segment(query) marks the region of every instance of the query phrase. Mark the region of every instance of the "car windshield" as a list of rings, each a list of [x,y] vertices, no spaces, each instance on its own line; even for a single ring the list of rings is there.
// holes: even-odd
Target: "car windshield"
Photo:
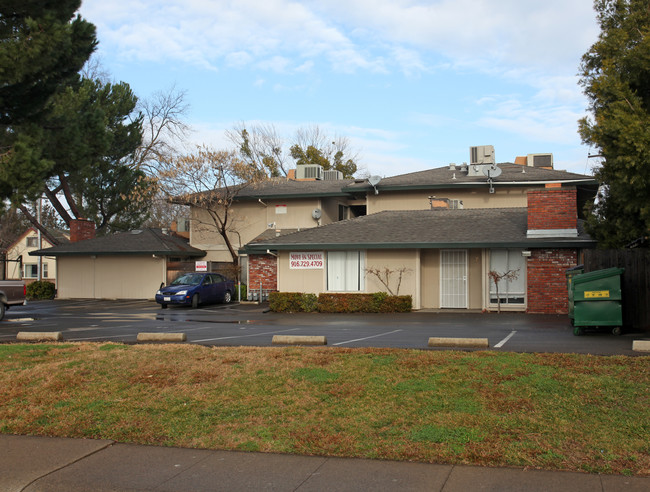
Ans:
[[[199,274],[186,274],[179,277],[172,282],[171,285],[199,285],[203,279],[203,275]]]

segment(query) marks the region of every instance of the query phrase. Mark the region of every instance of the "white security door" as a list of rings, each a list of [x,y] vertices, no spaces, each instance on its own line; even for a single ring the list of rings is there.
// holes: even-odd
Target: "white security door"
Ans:
[[[467,308],[467,250],[441,250],[441,308]]]

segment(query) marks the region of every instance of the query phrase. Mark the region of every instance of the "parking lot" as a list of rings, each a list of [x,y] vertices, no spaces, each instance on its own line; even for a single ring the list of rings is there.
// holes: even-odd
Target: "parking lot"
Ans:
[[[514,313],[420,312],[401,314],[283,314],[267,312],[265,305],[236,304],[207,306],[196,309],[182,307],[163,309],[153,301],[52,300],[48,301],[30,301],[27,305],[10,309],[4,321],[0,323],[0,342],[14,342],[18,332],[62,332],[65,341],[119,342],[135,343],[140,332],[186,333],[188,343],[222,346],[270,346],[274,335],[313,335],[326,337],[328,347],[384,347],[426,349],[429,337],[487,338],[491,351],[589,353],[600,355],[644,355],[631,349],[633,340],[650,339],[647,333],[627,333],[617,337],[608,332],[590,333],[581,337],[574,337],[567,317],[559,315],[530,315]]]

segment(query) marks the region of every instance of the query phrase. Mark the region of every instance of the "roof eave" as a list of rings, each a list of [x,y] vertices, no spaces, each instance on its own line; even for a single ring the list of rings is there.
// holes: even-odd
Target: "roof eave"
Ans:
[[[278,244],[260,243],[253,245],[247,245],[241,250],[247,253],[264,253],[268,250],[274,251],[301,250],[337,250],[360,249],[465,249],[490,248],[596,248],[596,240],[586,239],[549,239],[547,240],[524,240],[507,242],[507,241],[447,242],[423,243],[412,243],[406,242],[400,243],[315,243]]]

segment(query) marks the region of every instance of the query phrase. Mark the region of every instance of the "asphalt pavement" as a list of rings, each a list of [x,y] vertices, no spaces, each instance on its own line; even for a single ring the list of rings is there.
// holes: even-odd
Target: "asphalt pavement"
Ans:
[[[162,309],[153,301],[52,300],[48,301],[30,301],[27,305],[10,309],[0,327],[0,342],[15,341],[17,332],[61,332],[65,341],[107,341],[135,343],[139,333],[185,333],[188,343],[225,346],[270,346],[274,335],[325,336],[330,347],[378,347],[428,349],[427,343],[430,337],[485,338],[489,341],[489,350],[523,352],[547,352],[586,353],[598,355],[647,355],[632,350],[634,340],[649,340],[650,333],[627,333],[618,337],[606,331],[589,333],[580,337],[574,336],[567,315],[535,315],[520,313],[488,313],[461,311],[425,311],[397,314],[364,314],[270,313],[265,305],[249,304],[211,305],[199,308],[177,307]]]
[[[612,492],[621,491],[640,492],[650,490],[650,478],[513,468],[491,468],[470,466],[308,456],[187,449],[121,444],[111,441],[4,435],[0,435],[0,490],[5,492],[154,491],[160,492],[247,491],[265,490],[306,492],[311,491],[417,491],[437,492],[498,491]]]

